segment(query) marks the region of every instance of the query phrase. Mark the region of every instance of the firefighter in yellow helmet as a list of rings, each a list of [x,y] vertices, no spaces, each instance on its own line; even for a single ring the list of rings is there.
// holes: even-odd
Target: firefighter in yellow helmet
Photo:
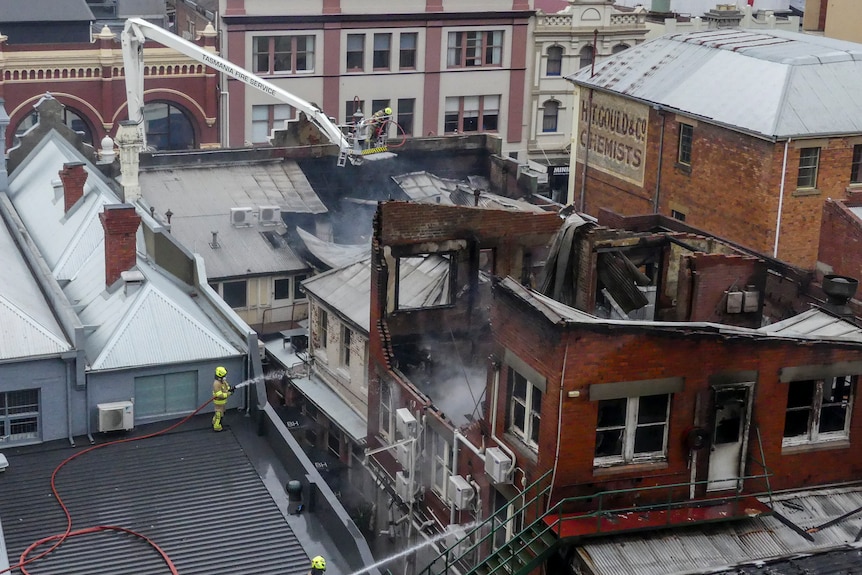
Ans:
[[[323,557],[318,555],[314,557],[311,561],[311,568],[308,575],[321,575],[325,573],[326,567],[326,563]]]
[[[224,415],[227,400],[234,390],[226,380],[227,372],[226,368],[220,366],[215,369],[215,378],[213,384],[213,395],[214,413],[212,421],[214,431],[219,432],[223,429],[221,421]]]

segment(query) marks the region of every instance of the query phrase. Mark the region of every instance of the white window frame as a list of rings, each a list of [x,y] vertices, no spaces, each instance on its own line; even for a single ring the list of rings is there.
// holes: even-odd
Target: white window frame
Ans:
[[[513,368],[509,366],[510,385],[509,432],[535,451],[538,451],[538,442],[532,439],[534,426],[541,427],[541,401],[544,395],[541,389],[524,376],[519,373]],[[525,382],[525,397],[520,397],[515,394],[517,377]],[[524,409],[524,424],[522,428],[516,424],[515,411],[519,406]],[[538,391],[540,395],[538,407],[534,405],[534,391]],[[537,424],[532,423],[534,418],[538,420]],[[537,436],[539,430],[535,429]]]
[[[257,75],[284,75],[313,74],[315,70],[316,44],[316,37],[311,34],[265,34],[252,37],[251,55],[252,61],[250,69]],[[287,38],[290,43],[290,64],[288,69],[276,70],[275,42],[277,38]],[[257,55],[262,54],[254,49],[259,38],[266,38],[268,47],[267,56],[267,70],[258,69]],[[306,68],[298,69],[297,64],[299,51],[298,47],[299,39],[305,39],[305,49],[301,52],[306,55]]]
[[[669,419],[672,398],[672,394],[655,394],[667,396],[666,411],[664,421],[660,423],[655,422],[638,425],[638,410],[641,398],[651,396],[638,396],[618,399],[627,399],[625,423],[621,426],[612,426],[600,427],[596,424],[596,433],[616,429],[623,429],[622,439],[623,445],[621,455],[594,457],[594,467],[602,467],[650,462],[666,461],[667,455]],[[639,453],[634,452],[636,430],[640,427],[656,426],[660,424],[664,427],[663,431],[662,450],[658,451]],[[603,401],[617,401],[617,399],[599,400],[599,408]]]
[[[505,37],[504,30],[494,29],[481,30],[463,30],[449,31],[447,39],[447,69],[493,68],[501,67],[503,62],[503,52],[505,45]]]
[[[274,129],[285,129],[287,122],[296,119],[296,109],[287,104],[272,104],[270,105],[252,105],[252,143],[269,143],[271,134]]]
[[[341,329],[340,361],[343,368],[349,369],[350,365],[351,345],[351,340],[353,335],[353,331],[347,324],[342,324]]]
[[[812,402],[807,408],[789,408],[785,405],[785,412],[792,410],[810,409],[807,432],[806,434],[787,437],[782,438],[782,447],[788,447],[838,441],[845,441],[849,439],[853,402],[854,404],[858,376],[844,375],[843,376],[831,377],[821,379],[793,381],[787,384],[791,385],[811,381],[815,381],[815,387]],[[823,408],[840,404],[846,404],[846,413],[843,430],[822,433],[818,430]],[[837,380],[850,378],[850,397],[845,401],[824,404],[824,387],[828,381],[834,386]]]
[[[432,490],[444,501],[448,501],[448,494],[449,478],[451,474],[453,455],[450,443],[440,434],[434,432],[431,434],[433,446],[433,455],[431,458],[431,476]],[[442,478],[442,484],[438,483],[438,471]]]

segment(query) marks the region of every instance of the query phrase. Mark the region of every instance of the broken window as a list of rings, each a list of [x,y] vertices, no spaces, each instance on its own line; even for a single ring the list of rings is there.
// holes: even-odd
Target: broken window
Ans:
[[[425,254],[398,258],[398,266],[396,306],[397,310],[416,309],[449,305],[454,302],[452,282],[453,278],[452,265],[453,258],[451,253],[443,254]]]
[[[666,457],[668,419],[670,402],[670,394],[653,395],[603,400],[598,402],[594,466],[604,466],[662,459]]]
[[[531,447],[538,450],[539,432],[541,413],[542,391],[522,375],[509,367],[509,379],[512,390],[511,394],[509,431]]]
[[[341,349],[341,360],[343,367],[349,367],[350,363],[351,349],[351,339],[352,331],[347,325],[342,326]]]
[[[788,395],[785,420],[783,446],[789,446],[810,443],[847,439],[849,435],[852,399],[857,376],[846,375],[820,380],[806,380],[790,382],[788,386]]]

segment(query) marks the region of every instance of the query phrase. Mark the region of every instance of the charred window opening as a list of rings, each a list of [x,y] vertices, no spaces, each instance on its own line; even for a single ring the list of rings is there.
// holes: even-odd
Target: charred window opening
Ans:
[[[438,307],[451,305],[454,301],[454,283],[455,275],[453,265],[453,254],[449,253],[441,254],[423,254],[412,256],[403,256],[398,258],[397,267],[396,310],[420,309]]]
[[[742,430],[745,414],[747,389],[728,389],[717,391],[715,397],[715,425],[713,439],[714,445],[738,443],[742,435]]]
[[[670,400],[670,394],[661,394],[636,397],[620,398],[598,401],[594,466],[607,466],[656,460],[666,458],[667,442],[667,434]]]
[[[789,382],[788,388],[783,445],[788,446],[826,441],[843,440],[848,438],[851,418],[851,411],[857,376],[846,375],[818,380],[805,380]]]
[[[394,437],[393,424],[393,401],[390,383],[382,380],[380,384],[379,424],[380,435],[385,439],[389,440]]]

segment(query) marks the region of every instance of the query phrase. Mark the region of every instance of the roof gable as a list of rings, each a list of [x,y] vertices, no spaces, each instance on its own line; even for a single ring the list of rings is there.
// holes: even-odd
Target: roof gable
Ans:
[[[37,322],[20,308],[0,294],[0,360],[47,355],[55,355],[70,350],[71,346],[65,341]]]
[[[194,318],[157,288],[148,283],[140,289],[131,305],[93,362],[92,369],[113,369],[171,363],[182,363],[232,355],[237,352],[226,340]],[[157,333],[164,333],[166,324],[170,326],[171,337],[152,337]]]

